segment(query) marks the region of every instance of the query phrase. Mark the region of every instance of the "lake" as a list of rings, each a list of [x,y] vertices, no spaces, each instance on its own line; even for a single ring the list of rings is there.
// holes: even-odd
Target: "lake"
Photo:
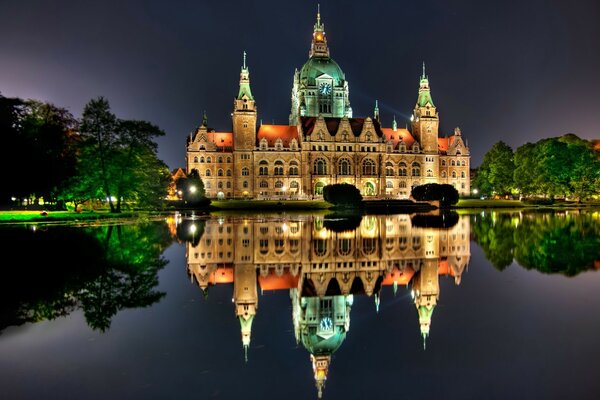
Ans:
[[[488,210],[461,215],[455,213],[349,216],[332,214],[283,213],[199,215],[178,213],[157,221],[103,225],[62,226],[30,224],[0,227],[3,252],[0,313],[0,399],[231,399],[250,398],[273,399],[600,399],[600,343],[596,343],[600,329],[600,213],[596,211],[517,212]]]

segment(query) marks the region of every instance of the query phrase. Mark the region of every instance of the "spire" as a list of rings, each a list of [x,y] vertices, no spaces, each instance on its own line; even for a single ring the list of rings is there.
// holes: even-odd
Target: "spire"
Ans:
[[[320,9],[320,5],[318,5],[317,16],[317,20],[314,26],[314,29],[311,47],[309,54],[309,57],[329,57],[329,49],[328,49],[326,37],[324,29],[324,24],[321,23]]]
[[[379,121],[379,113],[378,100],[375,100],[374,117],[375,120]]]
[[[247,69],[246,64],[246,56],[247,54],[244,50],[243,55],[243,68],[241,69],[245,70]]]
[[[427,77],[426,78],[425,67],[425,63],[423,60],[423,70],[421,79],[426,79]]]
[[[249,346],[247,345],[245,345],[243,346],[244,350],[244,357],[246,364],[248,361],[248,348]]]
[[[249,74],[249,70],[246,63],[246,57],[247,55],[245,51],[243,53],[243,63],[240,74],[240,86],[238,95],[236,100],[243,100],[245,95],[245,100],[254,100],[251,90],[250,85]]]
[[[397,124],[396,119],[394,114],[392,125],[393,132],[394,131],[398,130],[397,129]],[[396,286],[397,288],[397,284],[396,282]]]
[[[426,342],[428,334],[424,333],[422,333],[423,343],[423,350],[426,350]]]
[[[423,61],[423,70],[421,78],[420,76],[420,81],[418,97],[417,104],[418,107],[424,107],[429,104],[431,107],[435,107],[435,106],[432,100],[430,90],[428,78],[425,71],[425,64]]]
[[[379,313],[380,303],[380,294],[378,293],[375,294],[375,299],[376,313]]]
[[[208,127],[208,121],[206,112],[205,110],[203,111],[202,126],[204,127]]]

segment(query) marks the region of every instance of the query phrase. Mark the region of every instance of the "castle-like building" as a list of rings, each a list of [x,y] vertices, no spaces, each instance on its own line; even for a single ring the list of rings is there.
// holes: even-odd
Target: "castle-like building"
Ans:
[[[411,117],[411,129],[398,128],[395,117],[391,127],[386,128],[381,125],[377,101],[371,117],[355,118],[350,103],[349,84],[339,65],[331,58],[323,23],[318,12],[308,61],[294,73],[291,97],[291,111],[288,125],[274,125],[258,124],[257,103],[251,91],[249,70],[245,52],[240,77],[239,92],[233,103],[232,122],[234,132],[218,132],[208,127],[205,114],[201,126],[187,139],[186,172],[197,170],[204,184],[207,198],[319,198],[326,184],[347,183],[355,185],[365,197],[382,198],[409,198],[412,187],[427,183],[451,183],[462,196],[470,193],[470,153],[457,127],[451,136],[441,136],[439,130],[439,114],[431,96],[429,81],[424,65],[419,87],[417,101]]]
[[[402,286],[410,289],[423,344],[430,334],[433,313],[440,296],[439,276],[450,276],[458,286],[470,260],[470,221],[464,216],[451,228],[443,229],[414,226],[411,216],[406,215],[364,216],[356,228],[346,230],[330,229],[324,216],[304,215],[285,217],[264,215],[259,218],[212,217],[204,221],[189,220],[184,230],[195,235],[186,245],[187,273],[206,295],[212,285],[233,285],[232,300],[236,316],[239,320],[243,347],[247,353],[251,340],[252,323],[258,315],[260,293],[273,290],[288,290],[290,294],[293,326],[296,341],[309,352],[319,399],[325,385],[333,354],[343,343],[350,328],[350,313],[355,295],[365,295],[374,298],[374,312],[378,309],[383,286],[393,287],[394,294]]]

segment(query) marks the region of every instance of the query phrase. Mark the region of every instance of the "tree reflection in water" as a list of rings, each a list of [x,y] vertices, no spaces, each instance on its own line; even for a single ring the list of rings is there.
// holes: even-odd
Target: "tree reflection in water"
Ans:
[[[472,235],[475,242],[481,246],[487,259],[500,271],[515,262],[527,269],[535,269],[544,273],[558,273],[568,276],[574,276],[586,270],[597,269],[600,265],[600,215],[596,212],[571,210],[551,213],[529,212],[484,212],[471,216]]]
[[[0,229],[0,240],[4,248],[11,249],[12,259],[10,263],[4,263],[3,278],[0,282],[0,330],[13,325],[52,319],[66,315],[78,309],[82,309],[89,327],[105,332],[110,326],[112,317],[122,309],[148,306],[160,300],[165,294],[154,290],[158,283],[157,272],[167,264],[161,254],[173,240],[165,223],[146,223],[134,225],[114,225],[79,228],[60,227]]]

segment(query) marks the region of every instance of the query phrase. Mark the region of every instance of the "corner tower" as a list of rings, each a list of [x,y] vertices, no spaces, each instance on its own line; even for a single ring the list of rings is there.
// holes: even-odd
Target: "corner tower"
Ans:
[[[425,153],[433,153],[437,154],[438,150],[438,144],[439,116],[431,96],[428,78],[425,72],[425,65],[423,62],[423,72],[421,76],[417,102],[411,117],[412,132],[414,136],[418,141]]]
[[[324,25],[321,21],[320,10],[318,10],[308,60],[299,71],[295,70],[291,99],[292,104],[289,121],[289,125],[297,125],[299,117],[305,116],[314,117],[321,115],[325,117],[352,117],[352,111],[349,100],[349,88],[344,74],[339,66],[330,56]]]
[[[250,86],[249,74],[249,70],[246,64],[246,54],[244,51],[243,56],[243,64],[241,70],[240,77],[239,92],[234,101],[233,113],[232,116],[234,143],[234,149],[237,151],[252,151],[255,144],[256,132],[257,110]]]

